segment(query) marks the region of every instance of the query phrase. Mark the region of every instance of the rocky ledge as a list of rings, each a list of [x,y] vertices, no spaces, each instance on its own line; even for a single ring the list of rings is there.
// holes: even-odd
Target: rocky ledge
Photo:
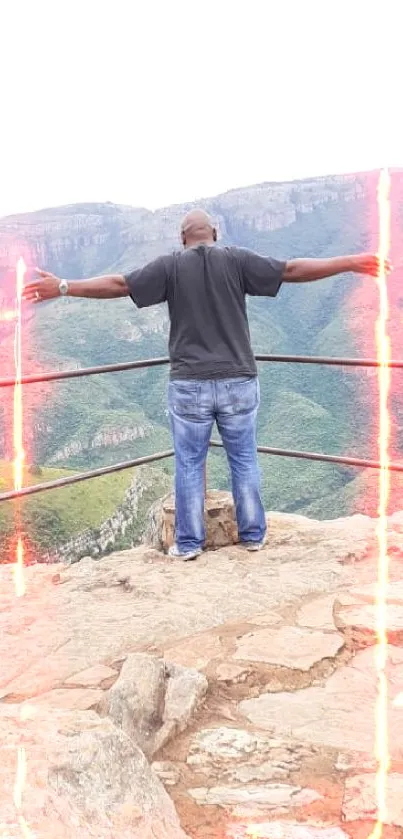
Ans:
[[[0,620],[1,624],[0,725],[2,757],[0,768],[0,828],[11,839],[25,835],[39,839],[186,839],[342,839],[369,836],[376,818],[375,714],[377,691],[375,667],[377,547],[375,521],[361,516],[330,522],[316,522],[297,516],[270,514],[268,544],[259,554],[249,554],[234,544],[223,545],[223,533],[233,534],[231,522],[221,521],[229,513],[228,498],[215,496],[220,547],[208,550],[193,564],[171,560],[158,549],[147,545],[97,561],[86,559],[72,566],[34,566],[26,570],[27,593],[17,599],[10,567],[1,566]],[[384,837],[392,839],[403,836],[403,512],[390,517],[389,540],[392,572],[387,594],[390,759]],[[152,537],[161,539],[161,526],[154,510]]]

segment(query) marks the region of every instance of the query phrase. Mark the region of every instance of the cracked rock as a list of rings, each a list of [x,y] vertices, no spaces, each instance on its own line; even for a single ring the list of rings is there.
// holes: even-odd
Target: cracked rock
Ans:
[[[119,678],[105,695],[98,706],[99,713],[103,716],[109,715],[122,730],[136,741],[146,756],[150,758],[173,736],[184,731],[202,699],[207,691],[208,684],[206,678],[196,670],[186,668],[175,665],[167,665],[161,657],[139,653],[129,655],[124,663]]]
[[[191,742],[187,762],[196,772],[222,779],[242,783],[248,783],[252,781],[279,780],[287,778],[290,772],[298,770],[303,760],[314,751],[298,744],[284,742],[262,735],[250,733],[242,729],[221,727],[216,729],[207,729],[199,732]]]
[[[368,648],[358,653],[349,663],[332,673],[324,683],[305,688],[295,692],[263,693],[259,697],[241,701],[239,711],[248,718],[252,724],[268,731],[275,736],[290,737],[294,740],[337,749],[348,752],[361,752],[365,759],[373,755],[374,722],[377,697],[377,680],[374,664],[373,650]],[[400,707],[393,705],[394,700],[401,690],[403,671],[403,650],[390,645],[387,652],[387,671],[390,698],[389,723],[393,736],[390,741],[391,758],[403,760],[403,715]]]
[[[199,805],[220,806],[230,809],[238,816],[245,812],[245,804],[248,812],[257,808],[277,810],[278,808],[303,806],[322,797],[313,790],[303,790],[299,787],[283,784],[267,784],[263,786],[248,786],[238,787],[224,786],[208,788],[189,789],[189,793]]]

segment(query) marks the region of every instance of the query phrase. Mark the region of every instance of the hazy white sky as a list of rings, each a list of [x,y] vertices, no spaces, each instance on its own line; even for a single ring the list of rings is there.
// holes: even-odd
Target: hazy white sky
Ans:
[[[403,128],[401,86],[403,80],[400,14],[403,0],[197,0],[0,0],[1,49],[0,54],[0,215],[79,201],[109,201],[153,208],[215,194],[231,188],[269,180],[286,179],[403,164]]]

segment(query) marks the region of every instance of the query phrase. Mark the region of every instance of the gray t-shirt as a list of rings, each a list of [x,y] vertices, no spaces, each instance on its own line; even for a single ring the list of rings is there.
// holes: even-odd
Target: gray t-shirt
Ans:
[[[257,369],[251,345],[245,298],[246,295],[275,297],[280,289],[286,263],[269,257],[261,256],[245,248],[198,245],[173,254],[163,256],[125,276],[131,298],[139,309],[167,301],[170,317],[169,353],[171,364],[171,379],[215,379],[257,375]]]

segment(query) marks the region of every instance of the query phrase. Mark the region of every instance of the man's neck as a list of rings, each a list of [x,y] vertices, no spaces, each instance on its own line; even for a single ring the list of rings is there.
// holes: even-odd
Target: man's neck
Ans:
[[[210,239],[202,239],[190,243],[185,245],[185,249],[191,248],[195,248],[201,245],[212,246],[215,244],[214,240]]]

